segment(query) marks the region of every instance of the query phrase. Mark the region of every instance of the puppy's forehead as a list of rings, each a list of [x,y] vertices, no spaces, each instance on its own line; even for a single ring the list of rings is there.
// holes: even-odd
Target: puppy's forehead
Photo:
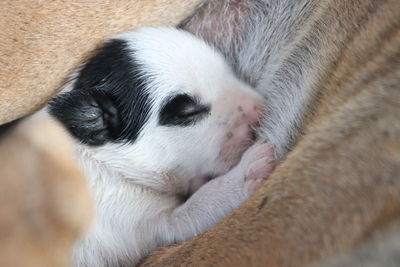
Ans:
[[[173,28],[163,27],[153,28],[149,27],[122,34],[117,37],[125,40],[130,47],[137,52],[134,56],[136,61],[140,62],[143,71],[149,79],[151,92],[148,92],[159,98],[164,95],[167,95],[174,91],[181,91],[194,94],[204,94],[203,90],[213,84],[217,84],[221,77],[227,74],[231,75],[231,71],[221,55],[203,41],[184,31]]]

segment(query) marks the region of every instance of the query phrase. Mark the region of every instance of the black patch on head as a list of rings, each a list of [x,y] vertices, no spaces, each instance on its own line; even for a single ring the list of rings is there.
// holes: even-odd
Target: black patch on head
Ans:
[[[140,70],[140,66],[133,57],[134,53],[128,47],[125,40],[111,40],[98,50],[96,54],[81,69],[75,82],[73,90],[58,96],[50,102],[50,113],[62,122],[71,133],[83,143],[91,145],[100,145],[110,141],[134,141],[148,118],[150,110],[149,96],[145,89],[146,82]]]
[[[167,100],[160,112],[159,117],[159,124],[166,126],[185,126],[192,125],[198,121],[206,116],[210,111],[210,106],[201,104],[199,102],[197,99],[186,94],[179,94]]]

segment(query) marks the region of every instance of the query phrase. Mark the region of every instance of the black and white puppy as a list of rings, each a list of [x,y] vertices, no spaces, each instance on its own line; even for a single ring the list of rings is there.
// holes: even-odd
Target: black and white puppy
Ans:
[[[137,30],[121,34],[107,41],[88,62],[81,67],[59,95],[50,103],[49,112],[64,124],[77,140],[77,152],[92,191],[96,204],[95,221],[89,233],[74,248],[74,258],[76,266],[124,266],[137,263],[141,258],[159,246],[187,240],[204,231],[222,219],[251,195],[272,170],[274,151],[268,143],[257,143],[252,145],[253,128],[260,118],[264,104],[261,97],[247,85],[238,79],[219,53],[205,43],[187,32],[173,28],[142,28]]]

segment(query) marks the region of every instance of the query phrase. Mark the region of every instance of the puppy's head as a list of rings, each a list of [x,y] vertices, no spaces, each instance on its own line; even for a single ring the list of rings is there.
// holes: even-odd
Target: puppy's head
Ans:
[[[171,28],[143,28],[138,30],[119,35],[105,43],[97,52],[79,71],[69,86],[70,90],[59,95],[50,104],[50,113],[61,121],[72,134],[95,159],[104,163],[108,168],[125,173],[127,177],[136,170],[156,172],[173,176],[183,183],[197,177],[212,176],[225,172],[239,160],[242,153],[249,145],[252,137],[252,128],[259,118],[263,104],[260,97],[245,84],[238,80],[227,65],[221,55],[202,41],[183,31]]]

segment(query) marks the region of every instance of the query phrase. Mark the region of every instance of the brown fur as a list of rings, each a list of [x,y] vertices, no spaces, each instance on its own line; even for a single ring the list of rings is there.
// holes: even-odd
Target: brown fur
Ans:
[[[4,123],[31,113],[44,105],[62,84],[65,80],[69,71],[83,61],[90,51],[98,45],[104,38],[122,31],[145,25],[175,25],[192,11],[201,0],[170,1],[162,0],[149,1],[145,0],[95,1],[72,1],[56,0],[52,1],[8,0],[1,0],[0,5],[0,24],[2,28],[0,32],[0,124]]]
[[[1,179],[0,194],[0,242],[1,246],[0,255],[0,266],[13,266],[17,267],[30,266],[34,267],[55,266],[70,266],[71,250],[73,243],[86,229],[89,224],[92,213],[91,201],[84,178],[73,160],[69,137],[62,128],[54,123],[40,118],[34,118],[23,122],[0,140],[0,175]]]
[[[255,196],[225,220],[209,231],[191,241],[162,249],[144,261],[143,266],[305,266],[339,253],[348,251],[368,241],[372,235],[384,230],[390,224],[396,221],[400,214],[400,2],[396,0],[379,1],[373,0],[328,0],[319,2],[304,31],[305,36],[322,44],[312,60],[319,66],[310,74],[315,80],[315,100],[311,104],[302,135],[291,152]]]
[[[106,37],[121,31],[144,25],[175,25],[195,8],[200,0],[176,1],[156,0],[152,1],[138,0],[104,1],[66,1],[62,0],[48,1],[6,0],[0,2],[0,125],[30,113],[39,108],[51,97],[65,80],[69,71],[83,61],[86,55]],[[82,234],[89,224],[91,215],[91,201],[86,188],[85,179],[77,168],[70,151],[70,140],[63,129],[46,120],[37,119],[24,121],[14,129],[0,137],[0,175],[1,179],[0,194],[0,266],[26,267],[67,266],[71,264],[71,249],[74,241]]]

